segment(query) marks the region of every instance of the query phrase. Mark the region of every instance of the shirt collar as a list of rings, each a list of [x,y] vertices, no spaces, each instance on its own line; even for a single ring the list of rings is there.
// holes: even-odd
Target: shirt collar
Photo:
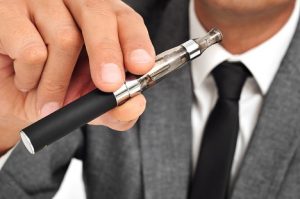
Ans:
[[[293,11],[288,21],[279,31],[268,40],[244,53],[238,55],[234,55],[229,52],[220,45],[217,44],[209,48],[198,58],[192,61],[192,72],[194,88],[198,88],[203,81],[213,69],[213,68],[224,61],[240,61],[245,64],[248,69],[250,70],[260,89],[263,95],[266,94],[276,74],[282,60],[286,52],[296,30],[300,11],[300,2],[297,0]],[[190,37],[195,38],[204,36],[207,32],[197,18],[194,6],[194,0],[190,0],[190,4],[189,13]]]

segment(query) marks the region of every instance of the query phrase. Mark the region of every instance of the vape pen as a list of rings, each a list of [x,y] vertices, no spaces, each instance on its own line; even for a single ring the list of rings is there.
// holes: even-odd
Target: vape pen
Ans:
[[[146,89],[152,86],[164,77],[178,69],[186,63],[202,54],[210,46],[221,41],[222,39],[222,35],[220,31],[216,29],[212,29],[205,37],[190,40],[176,47],[159,54],[156,58],[156,62],[153,68],[148,73],[133,80],[126,81],[118,90],[113,93],[105,93],[97,89],[94,90],[64,107],[40,120],[27,127],[20,132],[22,141],[30,153],[34,154],[46,146],[61,138],[83,125],[103,114],[109,110],[121,104],[140,93]]]

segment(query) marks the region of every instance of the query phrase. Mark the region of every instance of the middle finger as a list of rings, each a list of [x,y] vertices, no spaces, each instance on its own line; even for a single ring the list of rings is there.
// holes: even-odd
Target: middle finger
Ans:
[[[91,76],[95,85],[100,89],[107,92],[111,92],[114,91],[120,87],[124,81],[125,75],[123,65],[123,56],[118,36],[118,28],[116,15],[113,10],[111,2],[115,0],[108,1],[82,0],[65,0],[66,5],[71,11],[74,17],[78,23],[82,31],[90,63]]]

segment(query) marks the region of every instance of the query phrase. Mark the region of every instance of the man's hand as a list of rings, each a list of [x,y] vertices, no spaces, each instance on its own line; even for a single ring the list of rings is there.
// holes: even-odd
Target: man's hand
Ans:
[[[0,130],[0,153],[12,147],[19,139],[18,132],[26,126],[58,109],[96,87],[104,91],[112,92],[119,88],[124,81],[126,70],[134,74],[142,74],[146,72],[153,66],[155,53],[146,28],[141,17],[135,11],[119,0],[54,0],[48,1],[26,0],[0,0]],[[132,126],[145,109],[146,102],[144,96],[140,95],[120,106],[93,121],[92,124],[104,125],[117,130],[126,130]]]

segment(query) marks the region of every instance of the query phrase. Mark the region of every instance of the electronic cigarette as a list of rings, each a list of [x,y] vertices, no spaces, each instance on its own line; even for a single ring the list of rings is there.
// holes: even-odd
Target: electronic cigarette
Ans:
[[[220,31],[216,29],[211,29],[205,37],[201,38],[192,39],[176,47],[159,54],[156,58],[156,62],[153,68],[148,73],[133,80],[126,81],[118,90],[113,93],[105,93],[97,89],[94,90],[64,107],[27,127],[20,132],[22,140],[29,152],[33,154],[42,149],[46,146],[65,136],[74,130],[89,122],[103,114],[109,110],[121,104],[152,86],[166,76],[181,67],[186,63],[202,54],[207,48],[222,40],[222,35]]]

